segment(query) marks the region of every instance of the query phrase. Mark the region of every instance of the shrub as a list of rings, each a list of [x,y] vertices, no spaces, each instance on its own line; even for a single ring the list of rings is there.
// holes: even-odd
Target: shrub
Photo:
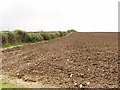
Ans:
[[[5,45],[11,44],[15,43],[15,36],[13,32],[7,31],[9,32],[2,32],[2,44]]]
[[[2,44],[4,45],[8,45],[8,38],[7,34],[2,32]]]
[[[47,33],[43,32],[42,31],[41,36],[42,36],[44,40],[48,40],[52,39],[51,35]]]
[[[63,36],[67,35],[67,32],[62,32]]]
[[[40,32],[38,35],[40,41],[43,41],[44,39],[41,34]]]
[[[67,30],[68,35],[70,32],[70,30]]]
[[[60,31],[58,31],[61,38],[63,35],[64,34]]]
[[[55,32],[56,39],[58,37],[62,37],[61,36],[59,32]]]
[[[55,34],[50,34],[51,38],[52,39],[57,38],[53,35]]]
[[[6,33],[8,37],[8,42],[11,44],[15,43],[15,34],[12,32],[8,32]]]
[[[70,32],[76,32],[76,30],[72,29],[71,28]]]
[[[15,30],[14,32],[16,36],[16,41],[19,42],[29,42],[29,38],[30,38],[27,32],[20,30]]]
[[[29,42],[33,42],[42,41],[43,40],[43,36],[42,38],[41,34],[31,34],[29,35],[30,37]]]
[[[54,38],[60,37],[55,33],[51,34],[49,35],[51,35],[51,39],[56,39]]]

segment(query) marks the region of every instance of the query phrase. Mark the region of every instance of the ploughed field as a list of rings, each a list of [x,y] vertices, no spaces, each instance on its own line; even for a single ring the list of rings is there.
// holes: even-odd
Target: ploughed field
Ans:
[[[75,32],[68,36],[59,39],[53,40],[46,42],[38,43],[30,45],[27,45],[19,47],[15,47],[10,49],[2,50],[3,53],[2,62],[3,73],[11,76],[21,78],[26,81],[41,82],[44,84],[48,84],[58,86],[56,87],[74,88],[72,87],[81,88],[117,88],[118,86],[118,33],[85,33]]]

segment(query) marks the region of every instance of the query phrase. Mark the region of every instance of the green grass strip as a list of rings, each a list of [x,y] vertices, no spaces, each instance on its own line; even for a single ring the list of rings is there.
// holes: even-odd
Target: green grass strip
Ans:
[[[15,85],[17,84],[13,84],[5,81],[0,81],[0,83],[2,86],[2,88],[25,88],[26,87]],[[4,89],[4,90],[5,90],[6,89]]]

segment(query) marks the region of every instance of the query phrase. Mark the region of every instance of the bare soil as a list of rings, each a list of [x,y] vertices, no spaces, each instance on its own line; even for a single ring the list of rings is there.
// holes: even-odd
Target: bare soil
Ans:
[[[69,88],[118,88],[118,37],[118,33],[84,33],[76,32],[66,37],[64,37],[60,39],[53,40],[46,42],[38,43],[30,45],[27,45],[19,47],[15,47],[10,49],[2,50],[3,57],[2,58],[2,64],[3,74],[10,75],[10,76],[19,78],[25,80],[23,81],[41,82],[44,84],[48,84],[53,85],[58,87]]]

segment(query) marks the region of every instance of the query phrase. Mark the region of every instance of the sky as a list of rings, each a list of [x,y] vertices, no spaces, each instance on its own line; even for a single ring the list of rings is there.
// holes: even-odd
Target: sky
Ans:
[[[47,31],[63,31],[71,29],[74,29],[80,32],[117,32],[118,30],[118,1],[120,0],[0,0],[0,30],[13,30],[17,29],[29,31],[42,31],[40,30]]]

